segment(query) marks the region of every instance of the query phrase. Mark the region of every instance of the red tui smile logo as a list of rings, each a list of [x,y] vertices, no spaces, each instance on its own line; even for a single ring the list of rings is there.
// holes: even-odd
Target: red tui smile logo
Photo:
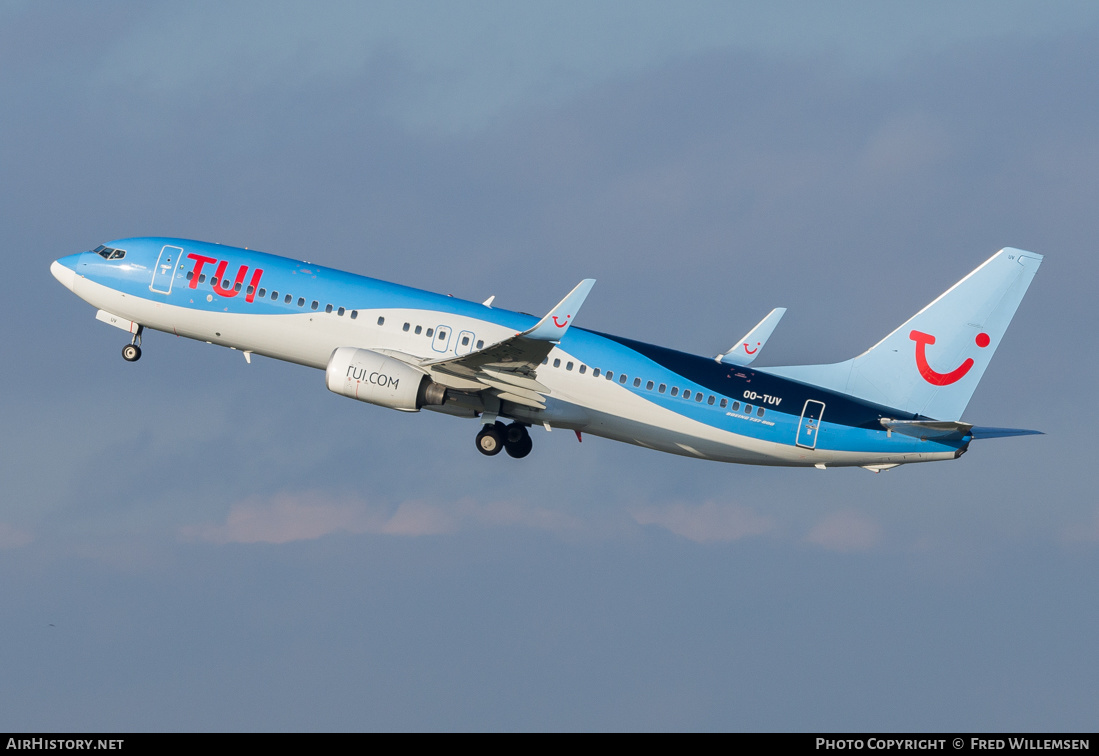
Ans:
[[[567,324],[572,315],[566,315],[564,321],[565,322],[558,322],[558,318],[555,314],[552,318],[554,325],[558,328],[564,328]]]
[[[748,349],[749,345],[746,341],[743,345],[745,353],[749,355],[752,355],[758,352],[761,342],[757,342],[755,349]]]
[[[922,377],[929,383],[940,386],[953,384],[965,376],[973,366],[974,362],[973,358],[968,358],[952,371],[945,373],[941,373],[932,369],[928,363],[926,355],[926,345],[935,345],[936,341],[934,336],[913,329],[910,333],[910,339],[916,342],[915,355],[916,364]],[[990,338],[987,333],[982,332],[977,335],[975,342],[979,348],[983,348],[989,346]]]

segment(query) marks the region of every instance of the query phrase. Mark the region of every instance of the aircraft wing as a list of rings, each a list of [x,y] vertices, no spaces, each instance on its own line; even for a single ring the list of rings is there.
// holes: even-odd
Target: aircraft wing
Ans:
[[[550,390],[536,380],[536,369],[565,334],[595,282],[595,279],[584,279],[544,317],[533,327],[501,341],[465,355],[421,362],[419,366],[427,370],[435,381],[443,385],[460,390],[471,391],[490,389],[502,400],[540,409],[545,409],[545,397]]]
[[[786,308],[775,308],[740,340],[737,344],[725,353],[717,356],[716,361],[733,365],[747,365],[754,361],[786,311]]]

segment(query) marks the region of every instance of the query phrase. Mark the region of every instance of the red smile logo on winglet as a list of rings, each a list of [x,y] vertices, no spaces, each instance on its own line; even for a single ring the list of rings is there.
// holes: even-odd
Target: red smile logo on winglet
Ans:
[[[954,370],[946,373],[940,373],[932,369],[928,363],[926,355],[926,345],[935,345],[936,341],[934,336],[913,329],[910,333],[910,339],[916,342],[915,357],[917,366],[922,377],[929,383],[940,386],[953,384],[966,375],[974,364],[973,358],[968,358]],[[975,342],[979,348],[983,348],[989,346],[990,338],[987,333],[982,332],[977,335]]]
[[[762,342],[757,342],[756,349],[749,349],[748,346],[749,346],[747,342],[743,343],[744,350],[746,354],[751,355],[755,354],[758,350]]]
[[[569,318],[571,318],[571,315],[566,315],[564,322],[558,322],[558,316],[552,316],[552,319],[555,326],[559,328],[564,328],[568,323]]]

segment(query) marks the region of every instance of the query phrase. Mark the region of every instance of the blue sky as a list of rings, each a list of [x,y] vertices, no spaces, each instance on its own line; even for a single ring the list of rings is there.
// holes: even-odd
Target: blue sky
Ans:
[[[1099,194],[1099,11],[1085,3],[862,4],[457,3],[327,4],[7,4],[0,5],[0,192],[7,257],[0,432],[0,728],[20,730],[426,729],[1093,730],[1099,700],[1092,628],[1098,618],[1099,524],[1091,408],[1097,349],[1092,301]],[[1004,245],[1033,249],[1047,259],[964,417],[979,424],[1041,428],[1047,436],[977,443],[962,460],[870,474],[860,470],[776,470],[705,463],[564,433],[539,433],[526,461],[480,457],[470,423],[425,413],[411,417],[332,396],[317,372],[150,333],[140,364],[122,362],[120,337],[48,275],[49,261],[120,236],[171,234],[248,246],[524,311],[545,311],[581,277],[599,278],[581,325],[703,354],[719,353],[775,305],[790,308],[764,355],[770,364],[840,360],[863,350]]]

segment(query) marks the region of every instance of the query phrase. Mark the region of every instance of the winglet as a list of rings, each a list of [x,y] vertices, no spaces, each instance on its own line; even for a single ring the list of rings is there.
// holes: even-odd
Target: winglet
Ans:
[[[542,319],[532,328],[518,335],[531,339],[556,342],[561,340],[594,284],[596,279],[584,279]]]
[[[727,364],[738,365],[747,365],[754,361],[786,311],[786,308],[775,308],[731,349],[725,353],[717,356],[716,361]]]

